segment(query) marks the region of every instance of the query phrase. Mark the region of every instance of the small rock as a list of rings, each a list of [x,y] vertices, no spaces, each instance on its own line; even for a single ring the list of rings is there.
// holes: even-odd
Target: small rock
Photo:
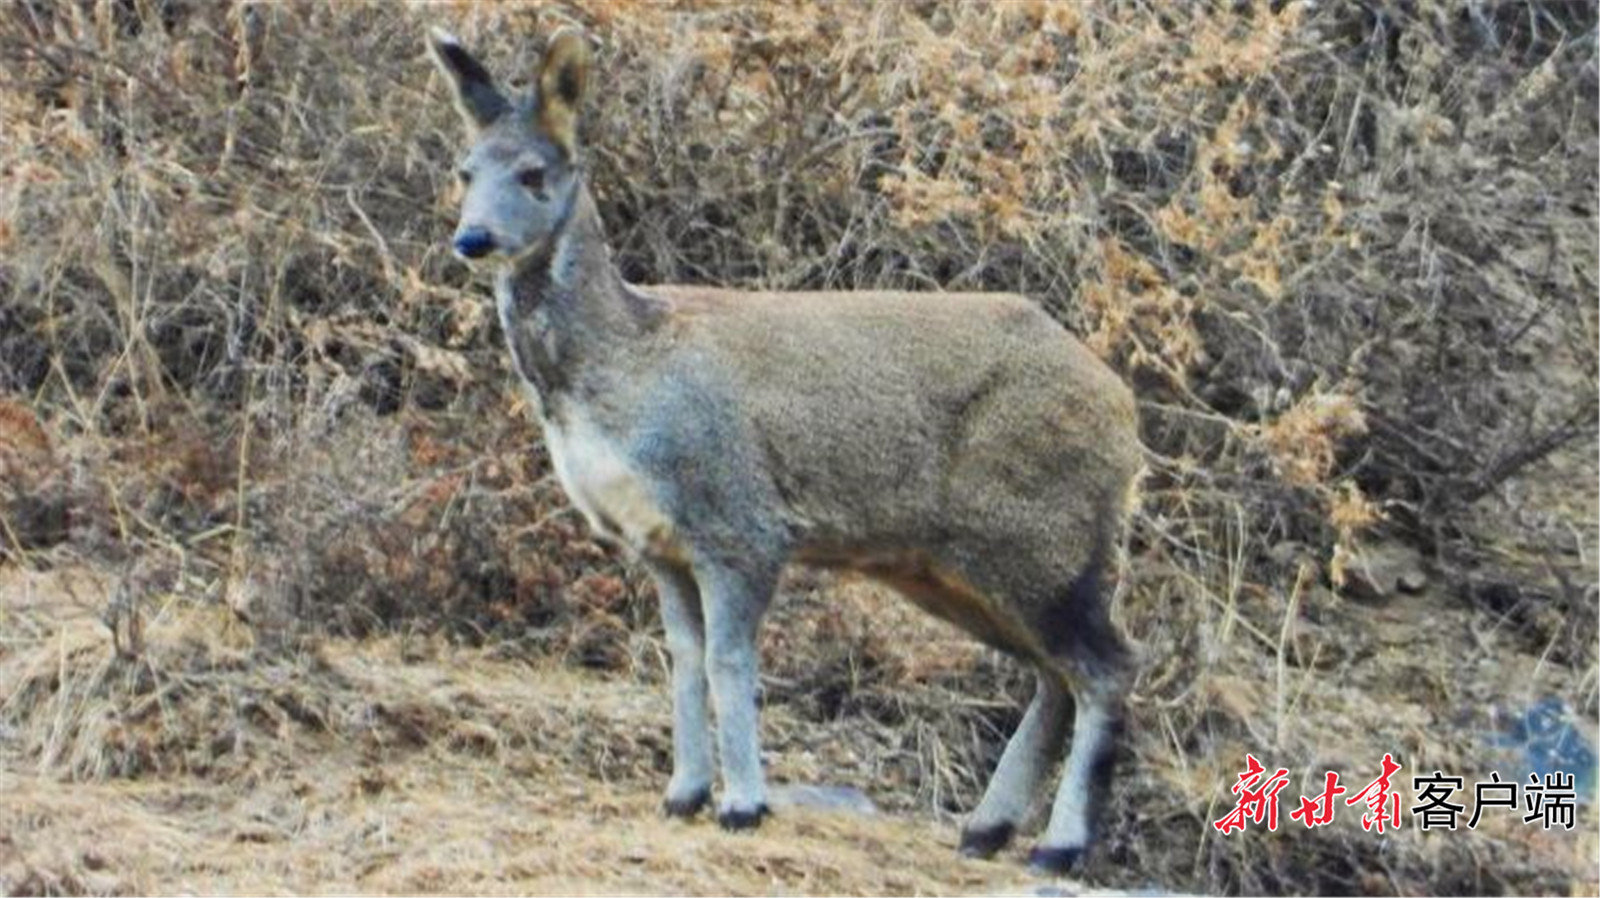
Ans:
[[[1408,594],[1417,594],[1425,589],[1429,581],[1425,572],[1419,568],[1401,572],[1397,579],[1397,585],[1400,590]]]
[[[1291,567],[1311,555],[1309,547],[1304,543],[1292,540],[1283,540],[1276,543],[1267,550],[1267,558],[1274,563],[1283,567]]]
[[[94,849],[88,849],[83,852],[80,857],[80,861],[85,868],[90,871],[103,871],[108,867],[108,863],[104,856]]]
[[[878,810],[874,802],[860,790],[853,787],[824,785],[789,784],[774,786],[769,791],[768,802],[775,808],[793,807],[852,813],[869,816],[878,814]]]
[[[1358,546],[1344,570],[1344,582],[1340,590],[1345,597],[1369,603],[1380,603],[1391,599],[1399,592],[1415,593],[1426,586],[1427,578],[1419,553],[1407,546],[1395,543]]]

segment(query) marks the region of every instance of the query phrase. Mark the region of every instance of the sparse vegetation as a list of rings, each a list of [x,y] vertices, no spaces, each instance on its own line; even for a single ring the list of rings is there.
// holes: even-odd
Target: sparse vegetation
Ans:
[[[425,26],[445,21],[482,53],[531,78],[543,34],[574,21],[598,39],[600,86],[585,123],[591,180],[629,279],[801,289],[1006,289],[1032,294],[1118,368],[1138,390],[1150,468],[1119,612],[1145,658],[1106,842],[1084,878],[1111,886],[1250,893],[1530,893],[1597,889],[1593,805],[1570,835],[1509,826],[1376,837],[1354,822],[1221,837],[1212,829],[1247,750],[1294,773],[1286,802],[1330,768],[1360,779],[1389,750],[1412,772],[1442,768],[1475,779],[1507,763],[1492,739],[1503,713],[1546,693],[1562,698],[1592,735],[1600,708],[1597,461],[1597,185],[1600,67],[1591,2],[1091,3],[362,5],[76,0],[0,9],[0,531],[0,772],[24,786],[0,796],[0,890],[24,892],[345,887],[378,890],[631,889],[959,891],[1002,886],[1013,867],[926,859],[975,800],[1026,695],[1022,672],[872,587],[793,577],[765,637],[768,759],[776,778],[860,785],[898,819],[820,824],[802,815],[724,851],[709,834],[664,823],[666,851],[608,842],[593,821],[649,815],[667,754],[663,651],[647,582],[593,542],[564,502],[512,383],[485,288],[447,255],[459,124],[422,50]],[[329,844],[367,844],[372,817],[437,799],[467,827],[492,825],[464,794],[499,797],[510,780],[546,823],[494,830],[516,847],[467,864],[436,849],[449,829],[410,824],[355,866],[328,861]],[[107,803],[93,824],[163,849],[150,857],[104,846],[89,860],[54,814],[88,794]],[[527,844],[567,834],[633,865],[625,872],[551,859]],[[255,868],[203,849],[217,840],[273,846]],[[175,795],[211,807],[250,807],[214,831]],[[314,754],[360,773],[289,776]],[[882,841],[835,857],[807,839]],[[308,802],[338,825],[308,824]]]

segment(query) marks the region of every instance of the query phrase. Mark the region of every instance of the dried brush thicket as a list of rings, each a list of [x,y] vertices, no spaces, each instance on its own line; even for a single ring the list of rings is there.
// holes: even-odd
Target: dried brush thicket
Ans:
[[[322,659],[329,646],[398,639],[414,661],[440,640],[510,662],[600,669],[619,681],[660,679],[664,658],[648,585],[590,537],[566,505],[512,384],[486,288],[448,255],[459,122],[422,48],[427,26],[445,24],[502,70],[532,76],[544,34],[577,23],[597,40],[597,86],[584,127],[592,183],[625,276],[633,280],[788,289],[1010,290],[1033,295],[1117,368],[1137,390],[1150,468],[1118,611],[1143,656],[1123,770],[1090,880],[1223,892],[1534,892],[1594,889],[1595,839],[1504,828],[1375,837],[1354,824],[1222,837],[1211,828],[1247,751],[1293,770],[1297,789],[1332,768],[1359,782],[1391,750],[1408,768],[1487,774],[1498,717],[1533,696],[1556,694],[1591,733],[1597,711],[1597,182],[1600,81],[1594,4],[1554,0],[1409,2],[734,4],[591,3],[398,5],[75,0],[0,8],[0,565],[31,572],[88,568],[98,630],[56,634],[24,607],[1,618],[0,667],[27,674],[0,686],[0,761],[82,781],[209,772],[240,751],[204,732],[219,719],[250,733],[345,732],[377,717],[401,739],[484,742],[437,721],[412,729],[362,705]],[[854,781],[895,812],[949,819],[971,807],[1026,694],[1021,672],[867,587],[798,575],[788,585],[765,639],[769,746],[790,769]],[[595,775],[652,789],[665,757],[617,736],[622,759]],[[548,755],[516,767],[530,777],[564,755],[545,735],[504,749]],[[96,890],[81,878],[33,878],[17,888]]]

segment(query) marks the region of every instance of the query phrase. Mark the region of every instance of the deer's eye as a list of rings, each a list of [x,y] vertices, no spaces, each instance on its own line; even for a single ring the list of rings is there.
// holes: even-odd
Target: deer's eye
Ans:
[[[544,170],[539,168],[530,168],[519,171],[518,180],[523,187],[533,191],[541,191],[544,186]]]
[[[458,180],[462,186],[470,185],[472,178],[471,172],[465,169],[460,169],[457,173]]]

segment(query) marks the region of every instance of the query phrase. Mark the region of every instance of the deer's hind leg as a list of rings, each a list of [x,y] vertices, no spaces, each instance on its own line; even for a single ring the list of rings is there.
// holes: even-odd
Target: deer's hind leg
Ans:
[[[1131,682],[1132,655],[1109,616],[1109,593],[1104,575],[1109,553],[1095,551],[1068,585],[1039,602],[1001,600],[1007,579],[1015,590],[1034,580],[1013,566],[1010,578],[994,578],[994,593],[982,592],[965,579],[935,565],[876,572],[925,609],[954,623],[993,646],[1037,665],[1040,675],[1033,700],[1002,755],[983,798],[962,832],[961,851],[970,856],[988,856],[1002,848],[1031,815],[1045,779],[1064,745],[1068,696],[1074,707],[1072,742],[1045,834],[1030,856],[1031,866],[1046,872],[1061,872],[1074,866],[1089,846],[1100,803],[1108,786],[1125,694]]]
[[[1045,777],[1058,759],[1065,742],[1068,692],[1065,681],[1054,671],[1042,665],[1033,698],[1006,747],[979,804],[963,828],[959,851],[969,857],[989,857],[1004,847],[1037,807]],[[866,571],[895,588],[926,611],[952,623],[990,645],[1019,658],[1031,659],[1039,656],[1039,640],[1030,635],[1028,622],[1020,617],[1011,603],[998,601],[955,572],[920,556],[867,567]]]
[[[1041,783],[1059,755],[1065,742],[1067,692],[1058,678],[1041,672],[1032,699],[1020,723],[1008,743],[986,789],[982,800],[962,829],[960,852],[969,857],[989,857],[1005,846],[1037,806]]]
[[[1091,843],[1100,810],[1110,782],[1117,738],[1121,732],[1124,700],[1132,681],[1132,654],[1109,616],[1109,591],[1103,577],[1103,559],[1098,559],[1076,578],[1057,604],[1048,606],[1040,631],[1047,641],[1048,659],[1041,664],[1042,673],[1054,673],[1073,694],[1075,708],[1071,750],[1067,756],[1047,829],[1030,856],[1030,866],[1045,873],[1065,873],[1077,864]]]

